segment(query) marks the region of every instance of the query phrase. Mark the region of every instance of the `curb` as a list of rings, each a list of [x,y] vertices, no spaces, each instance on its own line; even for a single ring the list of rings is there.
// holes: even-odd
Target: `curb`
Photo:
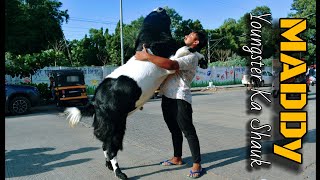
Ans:
[[[204,91],[202,90],[212,89],[216,89],[214,88],[219,89],[230,88],[243,87],[245,86],[243,84],[237,84],[233,85],[229,85],[219,86],[214,86],[214,84],[211,88],[210,86],[204,87],[195,87],[191,88],[191,92]]]

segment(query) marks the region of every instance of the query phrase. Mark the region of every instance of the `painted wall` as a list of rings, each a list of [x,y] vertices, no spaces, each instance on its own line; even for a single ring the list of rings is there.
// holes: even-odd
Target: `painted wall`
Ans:
[[[205,87],[209,85],[209,82],[213,82],[213,85],[220,86],[218,85],[241,84],[242,75],[246,73],[248,69],[247,67],[209,67],[206,69],[197,68],[196,75],[194,78],[192,83],[192,87]],[[79,67],[75,69],[79,69],[83,71],[85,76],[85,82],[89,89],[90,90],[94,90],[97,85],[101,82],[103,78],[112,72],[112,71],[118,67]],[[18,84],[21,82],[26,82],[24,83],[30,82],[38,84],[41,83],[49,83],[49,77],[51,76],[50,72],[53,70],[66,69],[71,69],[71,67],[46,67],[39,70],[31,77],[27,77],[23,78],[15,77],[14,78],[8,75],[5,76],[6,83],[13,84]],[[272,70],[272,67],[265,67],[265,69]]]

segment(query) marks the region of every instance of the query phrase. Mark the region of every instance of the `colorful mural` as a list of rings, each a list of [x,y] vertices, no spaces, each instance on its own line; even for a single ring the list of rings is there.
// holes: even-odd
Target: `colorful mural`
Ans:
[[[209,82],[212,82],[214,86],[215,85],[219,86],[220,85],[237,84],[241,83],[241,80],[243,73],[244,75],[247,69],[246,67],[207,67],[209,68],[205,69],[198,68],[196,74],[195,78],[193,79],[192,86],[195,87],[205,87],[209,85]]]
[[[241,79],[243,74],[245,74],[248,69],[247,67],[209,67],[205,69],[198,68],[195,76],[192,83],[192,87],[207,87],[210,81],[212,84],[217,86],[222,85],[241,84]],[[83,70],[85,77],[85,82],[88,87],[88,90],[94,92],[95,87],[101,82],[103,78],[112,72],[112,71],[118,67],[79,67],[78,69]],[[20,78],[18,77],[12,77],[6,74],[5,79],[6,83],[13,84],[18,84],[21,82],[25,83],[30,82],[38,84],[41,83],[49,83],[49,78],[51,74],[50,74],[52,70],[67,69],[72,69],[72,67],[46,67],[39,70],[31,77]],[[264,67],[267,68],[272,68],[270,67]]]

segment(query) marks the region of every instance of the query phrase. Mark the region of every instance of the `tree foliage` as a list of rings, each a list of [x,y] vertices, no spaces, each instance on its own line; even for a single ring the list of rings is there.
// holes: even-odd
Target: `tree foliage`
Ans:
[[[92,66],[121,65],[120,38],[120,22],[118,22],[114,33],[109,33],[109,29],[90,29],[88,33],[82,39],[67,41],[63,39],[63,33],[61,29],[61,24],[69,19],[68,10],[60,10],[62,3],[56,0],[6,0],[5,15],[6,31],[5,47],[6,55],[6,73],[13,75],[21,75],[26,76],[45,66]],[[209,62],[224,59],[226,63],[230,61],[232,65],[236,65],[246,64],[243,57],[248,55],[242,50],[242,46],[250,44],[250,36],[251,32],[250,21],[250,13],[257,16],[271,13],[270,7],[265,6],[259,6],[248,12],[238,19],[227,18],[221,26],[215,29],[209,29],[205,30],[208,36],[210,49],[204,48],[201,53],[211,55]],[[308,30],[303,33],[303,37],[308,40],[308,45],[309,53],[305,55],[307,59],[315,59],[315,1],[299,0],[294,0],[292,6],[293,13],[289,14],[290,17],[306,17],[308,20]],[[263,48],[263,58],[277,58],[278,54],[281,30],[278,25],[277,20],[273,20],[272,16],[267,16],[266,19],[273,22],[272,26],[264,22],[260,22],[263,26],[260,34],[262,39],[261,44]],[[171,18],[171,31],[173,36],[180,46],[184,45],[184,36],[194,30],[204,30],[200,20],[185,19],[174,9],[168,7],[164,7]],[[124,56],[125,62],[131,58],[135,53],[135,42],[144,19],[142,16],[127,24],[123,24]]]
[[[289,14],[289,17],[302,18],[306,18],[307,20],[307,30],[302,33],[301,37],[307,41],[308,43],[307,48],[308,46],[308,51],[307,53],[303,53],[303,55],[309,65],[310,64],[315,63],[316,59],[315,53],[316,45],[316,0],[293,0],[293,4],[291,6],[291,10],[295,11],[294,12]]]
[[[49,50],[44,50],[39,53],[35,53],[22,55],[16,55],[12,53],[8,52],[5,53],[5,60],[6,74],[19,77],[19,76],[23,77],[27,77],[31,74],[32,76],[37,70],[42,68],[46,66],[55,66],[54,62],[57,62],[57,65],[62,66],[68,66],[69,64],[64,62],[67,62],[64,54],[60,52],[57,52],[52,49],[47,49]]]
[[[61,29],[61,25],[63,22],[68,20],[69,16],[66,9],[65,11],[60,10],[62,3],[55,0],[6,0],[5,3],[5,51],[17,54],[39,53],[42,50],[48,49],[49,44],[54,42],[63,38],[63,33]]]

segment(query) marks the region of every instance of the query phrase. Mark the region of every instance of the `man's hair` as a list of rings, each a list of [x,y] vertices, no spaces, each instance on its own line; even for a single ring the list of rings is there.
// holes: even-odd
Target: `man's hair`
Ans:
[[[200,52],[201,49],[206,46],[207,42],[207,36],[205,32],[203,31],[191,31],[197,34],[197,37],[199,41],[199,43],[195,48],[196,51]]]

